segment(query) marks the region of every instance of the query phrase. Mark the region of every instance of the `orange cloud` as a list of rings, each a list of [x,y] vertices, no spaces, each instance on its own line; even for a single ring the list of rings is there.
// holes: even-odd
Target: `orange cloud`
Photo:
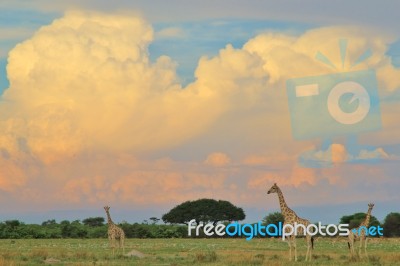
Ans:
[[[248,189],[264,190],[270,187],[273,183],[277,183],[283,186],[291,186],[298,187],[304,184],[309,184],[307,185],[315,186],[317,182],[317,177],[314,169],[308,168],[303,168],[296,165],[290,167],[289,169],[283,169],[277,172],[271,173],[265,173],[258,176],[250,179],[247,185]]]
[[[206,160],[205,159],[205,164],[211,165],[216,167],[220,167],[228,165],[230,163],[230,159],[229,156],[223,153],[218,152],[214,152],[216,153],[209,154]]]
[[[184,173],[177,172],[174,166],[163,171],[153,170],[146,170],[140,171],[132,169],[130,173],[126,175],[116,173],[111,177],[98,176],[79,178],[70,178],[63,187],[60,197],[67,201],[75,203],[82,202],[96,203],[97,202],[118,202],[125,203],[130,202],[137,205],[158,204],[163,204],[169,202],[177,202],[197,197],[217,196],[218,192],[224,191],[225,187],[226,176],[222,174],[207,174],[199,172],[195,170]]]
[[[13,192],[18,188],[22,187],[26,185],[27,177],[20,165],[16,163],[6,159],[4,159],[0,157],[0,190],[8,191],[9,192]]]
[[[248,155],[241,161],[246,165],[254,166],[261,165],[278,165],[285,164],[289,162],[291,163],[295,163],[296,159],[297,159],[295,155],[282,152],[283,151],[275,151],[273,152],[269,152],[269,155],[257,154]]]
[[[314,59],[315,53],[320,49],[336,63],[340,61],[337,45],[338,38],[348,37],[350,41],[346,66],[363,51],[370,48],[374,53],[369,66],[377,69],[381,92],[390,93],[400,85],[399,70],[392,67],[385,54],[387,38],[354,27],[334,27],[314,29],[298,36],[275,33],[260,34],[247,42],[241,49],[228,44],[214,57],[201,57],[195,73],[196,80],[183,88],[176,74],[176,63],[167,56],[161,56],[153,62],[149,59],[148,48],[154,37],[153,28],[140,17],[134,16],[74,11],[38,30],[31,38],[17,45],[9,54],[7,70],[10,86],[4,93],[0,102],[0,167],[0,189],[23,196],[26,203],[33,199],[55,205],[66,202],[96,204],[102,201],[112,201],[127,204],[166,204],[199,197],[214,197],[255,204],[264,196],[262,190],[273,182],[297,188],[317,186],[321,180],[328,179],[331,184],[342,185],[344,173],[339,171],[328,177],[319,176],[317,170],[297,166],[296,156],[313,142],[295,142],[291,135],[285,83],[288,78],[330,73],[333,71]],[[371,135],[368,139],[398,140],[397,106],[383,108],[383,124],[393,124],[389,133]],[[318,151],[310,155],[312,159],[329,160],[339,163],[348,160],[349,156],[343,145],[333,144],[329,153]],[[361,158],[390,157],[382,148],[374,151],[363,151],[357,156]],[[186,162],[171,159],[175,156],[181,158],[189,151],[192,159]],[[234,158],[245,158],[240,162],[234,162]],[[209,154],[204,162],[202,154]]]
[[[333,144],[331,145],[332,161],[334,163],[341,163],[347,161],[347,154],[345,146],[341,144]]]

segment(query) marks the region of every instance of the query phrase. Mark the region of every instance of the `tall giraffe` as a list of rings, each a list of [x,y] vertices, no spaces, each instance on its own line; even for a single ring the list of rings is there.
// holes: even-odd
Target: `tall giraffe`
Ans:
[[[359,248],[359,255],[361,255],[361,248],[364,242],[364,250],[366,255],[367,253],[367,244],[366,233],[366,229],[362,229],[360,230],[359,231],[360,227],[368,228],[370,220],[372,210],[374,206],[374,204],[369,202],[368,206],[368,210],[365,218],[363,222],[358,227],[351,230],[350,231],[348,237],[348,247],[351,255],[352,257],[355,253],[354,248],[354,244],[357,239],[361,240],[360,241]],[[354,231],[356,232],[358,233],[354,233]]]
[[[125,234],[123,230],[121,228],[114,224],[114,223],[111,218],[109,211],[110,207],[109,206],[105,206],[104,208],[106,212],[107,216],[108,224],[108,237],[110,245],[111,246],[113,250],[113,254],[114,254],[115,248],[115,242],[117,238],[119,247],[122,247],[124,254],[124,244]]]
[[[284,224],[290,224],[294,227],[294,223],[301,224],[307,227],[310,223],[308,220],[298,217],[294,211],[288,207],[286,203],[282,192],[275,182],[274,185],[269,189],[267,194],[276,193],[278,194],[279,202],[282,214],[284,218]],[[289,252],[289,260],[292,260],[292,246],[294,250],[295,261],[297,261],[296,237],[294,234],[293,234],[288,238]],[[306,233],[307,247],[307,251],[306,255],[305,260],[311,260],[312,257],[313,241],[314,240],[312,236]],[[304,235],[303,229],[300,226],[296,232],[301,235]]]

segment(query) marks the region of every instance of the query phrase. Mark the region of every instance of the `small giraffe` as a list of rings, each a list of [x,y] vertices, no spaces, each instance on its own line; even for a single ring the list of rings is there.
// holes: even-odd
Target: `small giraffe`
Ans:
[[[364,242],[364,246],[365,256],[367,253],[367,241],[365,229],[358,230],[361,226],[362,227],[368,228],[370,220],[372,210],[374,206],[374,204],[369,202],[368,206],[368,210],[365,218],[363,222],[358,227],[351,230],[350,231],[348,237],[348,247],[351,255],[352,257],[355,253],[354,248],[354,244],[357,239],[361,240],[360,241],[359,248],[359,255],[361,255],[361,249]],[[361,235],[357,235],[358,231]],[[356,235],[353,230],[357,232]]]
[[[117,238],[118,240],[119,247],[122,247],[124,254],[124,244],[125,234],[123,230],[121,228],[114,224],[114,223],[111,218],[109,211],[110,207],[109,206],[105,206],[104,208],[106,212],[108,221],[108,237],[111,248],[112,246],[113,251],[113,255],[114,255],[115,247],[115,242]]]
[[[294,211],[288,207],[284,199],[283,193],[276,183],[269,189],[267,194],[273,193],[277,193],[278,195],[281,212],[284,218],[284,224],[290,224],[294,226],[294,223],[301,224],[307,227],[310,223],[308,220],[298,217]],[[296,237],[294,234],[289,237],[288,243],[289,247],[289,260],[292,260],[292,248],[293,246],[294,252],[295,261],[297,261]],[[307,246],[307,251],[305,261],[311,260],[312,256],[313,243],[314,239],[311,235],[307,234],[306,236]],[[303,229],[299,226],[297,233],[300,235],[304,235]]]

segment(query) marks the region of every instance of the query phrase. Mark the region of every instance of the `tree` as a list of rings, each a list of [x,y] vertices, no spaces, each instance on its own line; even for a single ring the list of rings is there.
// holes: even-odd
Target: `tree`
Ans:
[[[400,235],[400,213],[396,212],[390,212],[385,218],[383,226],[383,232],[385,236],[392,237],[399,237]]]
[[[359,226],[364,220],[366,216],[366,213],[359,212],[352,215],[346,215],[341,217],[340,222],[342,224],[349,224],[349,229],[355,228]],[[377,219],[376,217],[371,215],[370,220],[369,226],[376,226],[380,225],[380,223]]]
[[[64,238],[83,238],[87,237],[88,233],[87,228],[83,227],[85,226],[81,224],[79,220],[76,220],[70,223],[69,221],[63,221],[59,224],[61,224],[61,236]]]
[[[21,222],[18,220],[8,220],[4,222],[8,227],[15,228],[21,225]]]
[[[274,212],[269,214],[263,219],[263,225],[273,224],[278,225],[279,222],[282,222],[283,225],[284,219],[284,218],[281,212]]]
[[[157,224],[160,220],[160,219],[156,217],[152,217],[148,219],[152,221],[152,224]]]
[[[188,201],[184,202],[170,210],[170,211],[162,216],[162,220],[166,223],[176,223],[187,224],[194,218],[197,224],[201,222],[206,223],[211,222],[215,224],[221,221],[240,221],[245,219],[245,214],[242,208],[236,207],[231,203],[227,201],[210,199],[201,199],[194,201]]]
[[[100,226],[104,225],[105,220],[104,217],[90,217],[88,218],[87,218],[82,221],[84,225],[92,227]]]
[[[45,226],[56,225],[56,220],[54,219],[50,219],[52,220],[49,220],[42,222],[42,226]]]

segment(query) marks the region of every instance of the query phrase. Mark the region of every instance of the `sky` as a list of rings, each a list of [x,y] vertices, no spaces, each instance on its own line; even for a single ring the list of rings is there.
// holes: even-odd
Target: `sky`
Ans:
[[[275,182],[280,186],[289,205],[302,218],[336,224],[343,215],[367,211],[369,201],[375,203],[373,214],[381,221],[389,212],[398,212],[399,193],[400,125],[398,115],[400,108],[400,27],[395,23],[400,5],[397,1],[386,1],[384,6],[377,1],[258,1],[160,1],[36,1],[6,1],[0,2],[0,176],[0,220],[17,219],[27,222],[41,222],[49,219],[72,220],[104,215],[103,206],[110,205],[115,221],[140,222],[153,216],[158,217],[183,201],[207,198],[228,200],[245,210],[248,222],[255,222],[279,208],[277,196],[265,193]],[[365,86],[371,107],[361,124],[343,125],[328,115],[329,104],[324,97],[333,91],[332,80],[337,81],[352,71],[351,78]],[[298,108],[290,99],[289,79],[299,83],[306,76],[321,85],[321,97],[306,98]],[[346,110],[342,115],[352,115],[366,98],[362,92],[358,101],[339,99],[337,105]],[[300,127],[309,138],[297,139],[295,127]]]

